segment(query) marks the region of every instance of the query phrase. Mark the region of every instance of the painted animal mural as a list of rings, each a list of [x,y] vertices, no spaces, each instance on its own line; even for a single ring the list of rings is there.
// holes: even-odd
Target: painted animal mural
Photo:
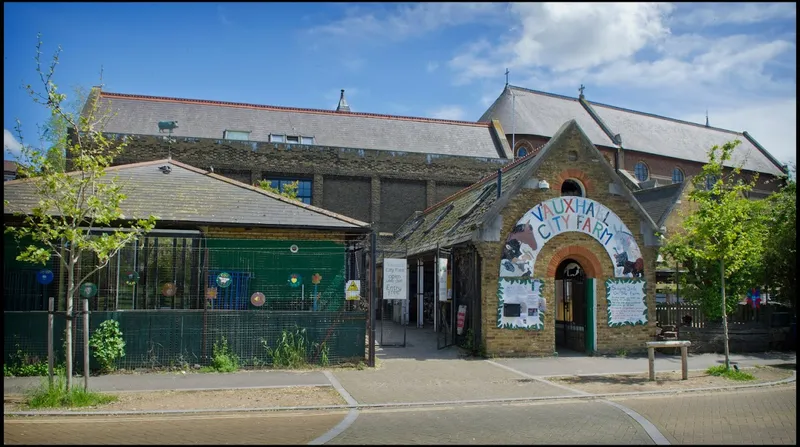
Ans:
[[[616,260],[616,267],[623,267],[623,275],[627,275],[630,274],[634,277],[644,277],[643,266],[643,258],[639,257],[633,262],[629,261],[627,252],[623,252],[621,253],[616,253],[614,256]]]
[[[533,229],[529,222],[524,224],[518,224],[513,228],[508,237],[502,253],[501,264],[507,272],[512,273],[518,270],[522,271],[521,277],[529,277],[532,273],[532,267],[528,261],[533,261],[532,252],[536,251],[537,245],[536,240],[533,233]]]

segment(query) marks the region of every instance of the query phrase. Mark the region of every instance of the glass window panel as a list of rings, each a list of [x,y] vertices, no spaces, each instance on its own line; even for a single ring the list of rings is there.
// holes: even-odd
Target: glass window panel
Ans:
[[[635,166],[635,177],[640,181],[645,181],[648,179],[649,175],[647,166],[642,162],[638,162]]]
[[[287,136],[287,142],[292,143],[298,143],[299,141],[299,137],[297,136]]]
[[[270,142],[274,142],[281,143],[285,142],[285,136],[283,135],[279,135],[271,134],[270,137]]]
[[[313,145],[314,143],[314,138],[312,137],[301,137],[301,142],[302,144]]]
[[[226,130],[224,137],[225,139],[234,140],[241,140],[245,141],[249,140],[249,132],[243,131],[234,131]]]
[[[684,174],[680,169],[676,167],[673,171],[672,178],[673,183],[682,183],[684,180]]]

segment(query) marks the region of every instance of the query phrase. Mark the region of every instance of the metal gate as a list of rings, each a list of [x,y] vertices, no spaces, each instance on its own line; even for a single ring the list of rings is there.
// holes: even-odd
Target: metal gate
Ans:
[[[582,352],[586,351],[586,280],[584,271],[578,263],[567,259],[559,267],[556,272],[556,281],[561,281],[561,319],[556,321],[556,345],[575,351]]]
[[[437,334],[437,349],[443,349],[455,344],[456,326],[456,312],[454,308],[454,304],[452,285],[449,284],[448,278],[452,273],[453,262],[452,257],[452,249],[437,247],[436,256],[436,282],[434,296],[434,329]],[[447,272],[451,272],[449,276]]]
[[[405,299],[384,299],[383,288],[384,259],[406,259],[406,251],[379,250],[377,254],[377,282],[376,295],[378,316],[377,314],[378,343],[379,347],[405,347],[407,338],[407,326],[409,322],[409,301],[408,296],[410,292],[407,288]],[[406,284],[410,284],[408,277],[410,270],[406,260]]]

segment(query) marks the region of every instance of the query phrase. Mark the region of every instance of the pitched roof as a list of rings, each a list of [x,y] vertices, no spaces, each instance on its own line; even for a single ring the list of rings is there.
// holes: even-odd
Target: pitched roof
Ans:
[[[319,208],[294,201],[249,185],[172,160],[158,160],[146,162],[109,167],[103,181],[109,181],[116,177],[127,197],[121,205],[124,215],[129,219],[144,218],[154,214],[161,221],[201,224],[217,224],[278,227],[354,230],[366,230],[369,224]],[[34,183],[37,178],[7,181],[3,188],[4,214],[29,213],[38,203],[38,198],[35,194]],[[162,172],[162,167],[171,168],[169,173]]]
[[[626,149],[703,163],[707,162],[707,151],[713,146],[737,139],[741,141],[728,165],[733,166],[745,160],[744,169],[781,176],[782,170],[780,163],[746,132],[737,132],[588,101],[509,85],[478,121],[499,119],[506,131],[510,131],[513,125],[516,133],[552,137],[560,124],[570,119],[576,119],[593,144],[612,147],[618,146],[612,139],[616,134],[621,136],[620,146]]]
[[[686,185],[685,181],[684,183],[680,183],[672,184],[646,189],[634,191],[633,194],[645,210],[659,227],[663,226],[667,218],[682,194]]]
[[[653,220],[629,190],[623,186],[622,180],[607,161],[590,141],[576,120],[568,120],[542,148],[503,167],[497,172],[487,176],[425,210],[410,217],[395,233],[395,240],[389,249],[401,251],[405,250],[410,255],[430,251],[438,246],[449,246],[472,239],[481,228],[492,218],[501,212],[510,199],[518,192],[533,174],[551,150],[559,147],[563,136],[574,130],[596,151],[599,161],[608,175],[620,185],[622,192],[641,216],[654,231],[658,228]],[[497,194],[497,180],[499,174],[501,193]]]
[[[177,137],[213,138],[222,139],[226,130],[250,132],[249,141],[269,141],[270,134],[313,137],[315,145],[364,149],[466,156],[486,158],[503,158],[504,151],[491,123],[484,123],[395,116],[343,111],[307,109],[204,100],[185,99],[99,92],[100,111],[110,107],[113,114],[103,128],[106,133],[158,135],[158,121],[177,121],[178,126],[172,134]]]
[[[566,122],[574,119],[589,138],[592,144],[604,146],[614,146],[613,142],[585,110],[576,98],[536,91],[509,85],[481,117],[479,122],[487,122],[493,119],[499,120],[507,133],[525,134],[552,137],[561,127]]]
[[[17,170],[17,163],[13,161],[8,160],[4,160],[4,172],[16,172]]]

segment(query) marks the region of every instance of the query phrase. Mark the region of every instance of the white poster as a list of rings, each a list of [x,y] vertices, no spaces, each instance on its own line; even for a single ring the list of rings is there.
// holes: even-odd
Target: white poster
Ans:
[[[438,285],[438,291],[439,301],[447,301],[449,297],[448,291],[447,276],[447,268],[448,258],[439,258],[438,261],[437,271]]]
[[[546,310],[545,301],[542,294],[543,281],[520,278],[501,278],[499,279],[498,296],[498,306],[497,327],[508,329],[519,329],[540,330],[544,329],[543,315]]]
[[[629,325],[647,324],[646,287],[646,281],[637,279],[608,279],[606,282],[606,292],[608,320],[609,327],[619,327]]]
[[[644,277],[643,257],[632,233],[616,214],[599,202],[584,197],[566,196],[548,200],[533,207],[520,218],[509,234],[502,252],[500,271],[500,277],[535,277],[533,270],[538,253],[546,243],[554,237],[565,232],[579,232],[589,235],[602,244],[614,267],[614,276],[620,278]]]
[[[396,300],[405,300],[408,298],[407,287],[407,260],[404,258],[385,258],[383,262],[383,299]]]

